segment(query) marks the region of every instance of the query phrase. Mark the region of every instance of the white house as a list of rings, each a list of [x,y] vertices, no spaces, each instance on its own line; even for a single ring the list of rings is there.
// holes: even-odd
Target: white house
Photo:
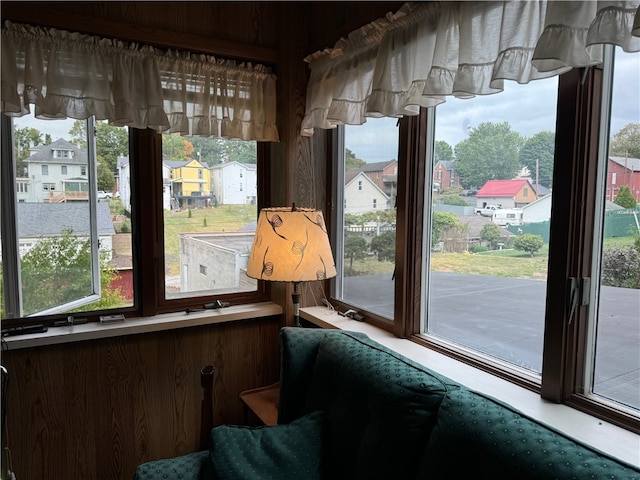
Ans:
[[[210,168],[211,180],[211,188],[216,200],[217,204],[256,204],[257,200],[257,172],[255,164],[246,164],[233,161],[215,165]]]
[[[131,211],[131,206],[130,202],[131,198],[131,189],[130,164],[128,156],[117,156],[118,182],[118,191],[120,199],[126,210]]]
[[[380,210],[388,210],[391,206],[390,197],[379,187],[363,172],[357,172],[351,179],[347,179],[344,190],[344,214],[358,214]]]
[[[55,203],[80,200],[84,201],[88,200],[88,179],[87,172],[88,158],[86,149],[80,149],[64,139],[59,139],[48,145],[37,147],[32,155],[25,160],[26,168],[26,177],[17,178],[19,186],[17,194],[17,202],[28,202],[35,203],[50,202]]]
[[[524,224],[542,222],[550,220],[551,210],[551,203],[552,195],[548,194],[522,207],[522,211],[523,215],[522,220]]]

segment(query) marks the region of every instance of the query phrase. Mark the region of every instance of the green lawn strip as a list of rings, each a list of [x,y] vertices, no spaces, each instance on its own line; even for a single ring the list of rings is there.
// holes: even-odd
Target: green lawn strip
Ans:
[[[164,211],[165,261],[168,275],[179,275],[179,259],[180,233],[195,233],[234,232],[257,219],[257,209],[255,205],[220,205],[212,208],[192,209],[190,215],[188,208],[178,212]]]

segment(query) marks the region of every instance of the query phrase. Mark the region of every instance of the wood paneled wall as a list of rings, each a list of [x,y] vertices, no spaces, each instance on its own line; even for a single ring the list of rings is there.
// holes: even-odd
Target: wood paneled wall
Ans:
[[[19,480],[131,479],[137,465],[147,460],[172,457],[199,450],[202,388],[200,382],[200,369],[209,363],[215,367],[214,394],[214,423],[243,424],[244,416],[239,394],[242,390],[270,384],[279,379],[278,342],[279,318],[268,318],[113,338],[3,352],[2,363],[9,373],[7,420],[8,428],[7,443],[12,453],[14,470]]]
[[[3,353],[2,361],[11,377],[8,395],[8,441],[13,457],[13,467],[19,480],[130,479],[139,462],[175,456],[198,450],[201,390],[199,372],[206,363],[217,367],[214,388],[215,424],[243,422],[239,391],[276,382],[279,370],[278,331],[283,319],[271,318],[30,349]],[[2,1],[2,19],[129,39],[142,38],[160,46],[174,45],[239,58],[273,64],[277,74],[278,124],[281,142],[271,147],[270,174],[273,203],[325,208],[327,204],[326,172],[327,134],[320,131],[311,139],[299,136],[304,107],[308,68],[302,59],[313,50],[332,45],[341,35],[390,11],[386,2],[20,2]],[[320,303],[323,292],[320,285],[305,286],[301,296],[304,306]],[[273,299],[286,308],[286,322],[291,322],[290,291],[273,287]]]

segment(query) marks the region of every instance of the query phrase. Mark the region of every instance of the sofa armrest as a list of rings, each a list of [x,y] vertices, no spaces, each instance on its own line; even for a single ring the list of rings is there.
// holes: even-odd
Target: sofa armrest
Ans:
[[[213,478],[213,474],[209,455],[209,451],[205,450],[173,458],[157,460],[144,463],[138,466],[133,480],[200,480]]]
[[[280,332],[280,349],[281,359],[280,392],[278,411],[278,424],[289,423],[299,417],[304,413],[307,392],[312,376],[319,347],[323,339],[328,336],[346,334],[341,330],[330,330],[317,328],[283,327]],[[347,332],[352,336],[359,338],[368,338],[366,334],[355,332]]]

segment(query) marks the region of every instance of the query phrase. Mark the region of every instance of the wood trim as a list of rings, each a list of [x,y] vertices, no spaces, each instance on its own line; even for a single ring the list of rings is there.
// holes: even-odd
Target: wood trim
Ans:
[[[594,99],[597,89],[596,76],[601,76],[601,71],[592,68],[585,74],[584,69],[575,69],[559,77],[556,131],[555,158],[560,160],[554,162],[550,249],[544,336],[541,397],[556,402],[561,402],[571,397],[581,362],[577,357],[584,352],[584,340],[579,340],[584,334],[586,320],[578,320],[578,316],[584,316],[584,308],[575,313],[576,317],[569,324],[567,312],[568,296],[567,287],[568,277],[582,277],[584,266],[590,263],[591,247],[585,248],[591,241],[593,230],[593,218],[595,174],[587,172],[597,166],[597,147],[599,123],[599,99]],[[589,239],[583,238],[588,234]]]
[[[138,25],[67,12],[58,10],[52,7],[44,6],[40,3],[34,4],[30,2],[2,2],[2,21],[9,20],[13,22],[54,28],[94,35],[163,48],[171,48],[201,53],[228,58],[274,65],[278,63],[278,49],[270,48],[188,33],[183,33]]]
[[[395,285],[394,324],[394,335],[406,339],[420,330],[423,254],[422,249],[424,234],[423,229],[426,151],[427,125],[427,116],[426,109],[422,108],[419,116],[406,117],[400,120],[398,156],[398,178],[397,193]]]
[[[131,128],[129,132],[131,163],[131,175],[132,191],[137,192],[132,197],[132,220],[136,227],[132,229],[132,244],[135,248],[134,257],[134,266],[135,298],[141,316],[151,316],[157,314],[160,302],[164,295],[164,285],[160,282],[164,277],[164,268],[160,260],[164,257],[159,253],[164,251],[164,244],[162,224],[162,193],[158,187],[162,182],[162,164],[155,159],[162,159],[162,149],[161,136],[151,129],[141,130]]]

